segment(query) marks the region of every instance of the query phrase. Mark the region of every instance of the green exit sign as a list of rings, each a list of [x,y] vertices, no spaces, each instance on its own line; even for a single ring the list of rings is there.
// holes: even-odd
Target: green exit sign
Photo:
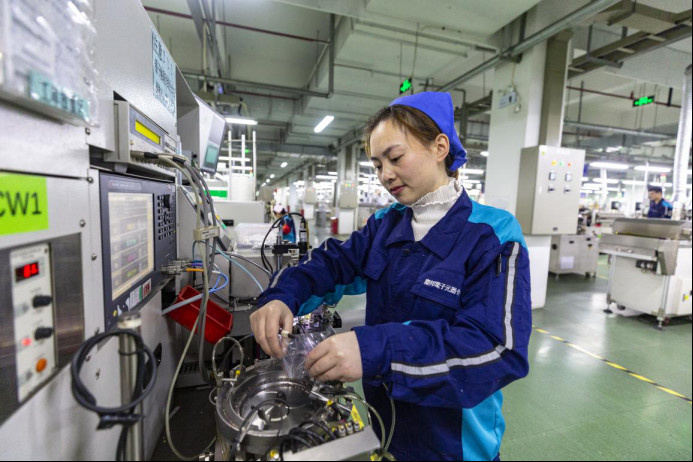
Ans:
[[[642,97],[638,99],[633,101],[633,107],[643,106],[649,104],[653,103],[654,101],[655,96],[654,95],[650,96]]]
[[[399,94],[403,94],[404,93],[412,88],[412,78],[408,78],[401,83],[399,90]]]

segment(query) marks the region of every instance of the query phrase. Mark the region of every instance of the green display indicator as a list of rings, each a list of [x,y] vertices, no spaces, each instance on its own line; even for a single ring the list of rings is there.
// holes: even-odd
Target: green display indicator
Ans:
[[[47,187],[47,181],[45,177],[4,173],[0,173],[0,235],[23,233],[49,229]]]
[[[638,99],[633,101],[633,107],[643,106],[649,104],[653,103],[654,101],[655,96],[654,95],[650,96],[642,97]]]
[[[226,190],[220,190],[210,189],[210,195],[214,197],[227,198],[228,196],[228,191]]]
[[[408,78],[402,82],[399,88],[399,93],[402,94],[411,89],[412,87],[412,78]]]

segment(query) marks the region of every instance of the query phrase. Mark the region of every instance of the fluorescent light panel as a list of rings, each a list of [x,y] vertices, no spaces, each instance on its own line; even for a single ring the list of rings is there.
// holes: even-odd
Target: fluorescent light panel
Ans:
[[[644,166],[640,165],[633,168],[635,169],[633,170],[640,171],[651,173],[667,173],[671,172],[671,168],[667,167],[657,166]]]
[[[282,162],[280,166],[281,168],[285,168],[288,164],[287,162]]]
[[[252,119],[242,118],[226,117],[226,122],[229,124],[250,125],[257,125],[258,123],[257,121]]]
[[[589,164],[589,168],[599,168],[617,170],[626,170],[630,167],[626,164],[621,163],[603,162],[593,162]]]
[[[459,171],[463,174],[482,175],[484,174],[484,170],[482,169],[474,169],[464,168]]]
[[[334,119],[334,116],[330,115],[327,115],[315,126],[314,131],[315,133],[319,133],[323,131]]]

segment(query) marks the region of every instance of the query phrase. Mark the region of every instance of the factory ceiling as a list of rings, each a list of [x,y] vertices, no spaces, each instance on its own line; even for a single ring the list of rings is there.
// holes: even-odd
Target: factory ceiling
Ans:
[[[472,0],[468,1],[434,0],[142,0],[152,20],[193,89],[209,100],[215,99],[223,111],[255,119],[258,144],[258,178],[300,170],[307,165],[327,165],[335,159],[336,147],[360,137],[360,130],[370,115],[399,95],[399,86],[410,76],[415,91],[436,90],[487,61],[517,41],[506,26],[523,20],[523,15],[534,8],[542,8],[557,19],[586,5],[588,1],[526,0]],[[605,11],[573,25],[572,56],[567,84],[563,144],[588,149],[588,158],[609,157],[639,161],[672,162],[680,104],[684,69],[691,63],[691,5],[689,0],[619,1]],[[469,149],[472,166],[485,164],[479,153],[484,150],[488,139],[493,72],[492,68],[458,84],[451,91],[455,105],[472,108],[465,144]],[[336,118],[322,133],[313,133],[314,126],[328,113]],[[655,103],[634,109],[631,100],[654,94]],[[233,135],[236,139],[247,129],[235,128]],[[334,42],[333,57],[328,43]]]

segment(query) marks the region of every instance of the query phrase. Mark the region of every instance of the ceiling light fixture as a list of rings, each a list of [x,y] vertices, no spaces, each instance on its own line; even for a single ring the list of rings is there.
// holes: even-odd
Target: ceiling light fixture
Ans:
[[[272,179],[276,178],[275,177],[275,174],[271,174],[269,178]]]
[[[651,173],[667,173],[671,172],[671,168],[667,167],[657,166],[646,166],[641,165],[634,167],[634,170],[639,171],[641,171]]]
[[[330,115],[327,115],[315,126],[314,131],[315,133],[319,133],[323,131],[334,119],[334,116]]]
[[[479,175],[483,175],[485,171],[482,169],[475,169],[463,168],[465,169],[461,169],[461,173],[466,174]]]
[[[280,166],[281,168],[285,168],[288,164],[287,162],[282,162]]]
[[[603,162],[593,162],[589,164],[590,168],[610,169],[615,170],[625,170],[629,169],[629,165],[621,163]]]
[[[489,156],[489,152],[487,151],[482,151],[481,150],[480,155],[484,157],[488,157]]]
[[[256,120],[244,118],[226,117],[226,122],[229,124],[250,125],[257,125],[258,123]]]

